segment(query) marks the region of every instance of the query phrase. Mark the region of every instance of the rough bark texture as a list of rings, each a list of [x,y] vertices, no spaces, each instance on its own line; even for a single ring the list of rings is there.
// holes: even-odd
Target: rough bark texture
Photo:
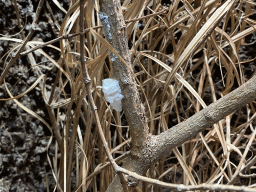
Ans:
[[[140,160],[145,158],[142,158],[142,151],[146,145],[148,134],[148,126],[144,108],[142,104],[135,79],[132,74],[131,71],[132,68],[127,39],[126,32],[126,27],[121,8],[120,2],[113,0],[104,0],[100,2],[101,9],[99,15],[99,17],[101,20],[103,28],[103,32],[106,38],[111,45],[117,52],[125,61],[128,66],[123,63],[115,54],[110,51],[110,56],[114,73],[113,77],[118,80],[122,91],[122,95],[124,95],[124,99],[122,100],[122,104],[125,115],[130,128],[132,149],[131,150],[131,154],[122,167],[135,172],[139,174],[144,174],[147,168]],[[122,188],[119,177],[117,175],[109,187],[107,191],[123,191]],[[128,183],[129,186],[137,185],[137,180],[133,180],[131,177],[127,177]]]
[[[171,150],[171,149],[180,145],[186,141],[193,138],[200,132],[206,128],[211,126],[248,103],[249,103],[256,99],[256,75],[246,83],[224,97],[213,103],[206,108],[197,113],[185,121],[173,127],[157,136],[152,136],[148,138],[147,144],[142,153],[145,157],[145,159],[139,159],[128,166],[125,165],[124,168],[126,168],[137,173],[140,172],[144,173],[147,169],[154,161],[158,159],[164,154]],[[120,182],[117,177],[113,181],[114,185],[107,191],[122,191]],[[139,168],[140,166],[144,169]]]
[[[130,156],[123,165],[124,168],[142,175],[146,172],[150,165],[152,164],[164,154],[172,149],[172,148],[180,145],[186,141],[194,137],[201,131],[217,122],[246,104],[253,101],[256,97],[256,76],[242,86],[206,108],[185,121],[177,125],[165,132],[157,136],[148,135],[148,127],[144,109],[140,99],[135,80],[129,68],[123,63],[122,63],[114,53],[110,52],[110,56],[114,72],[113,77],[119,80],[122,93],[125,97],[122,102],[123,107],[127,121],[130,127],[132,142],[132,152]],[[126,30],[125,24],[122,13],[120,2],[116,0],[100,0],[101,11],[99,15],[102,23],[104,35],[109,42],[131,68],[131,63],[125,30]],[[116,176],[107,190],[108,192],[123,191],[119,178]],[[132,186],[138,184],[137,180],[128,177],[128,185]]]
[[[153,162],[157,157],[158,159],[164,153],[175,147],[179,146],[183,143],[193,138],[200,132],[207,128],[211,127],[211,126],[235,111],[256,99],[256,75],[254,75],[249,81],[227,95],[213,103],[204,109],[194,115],[185,121],[173,127],[157,136],[151,137],[153,138],[151,147],[154,152],[152,155]]]
[[[136,173],[142,175],[147,171],[148,168],[149,167],[144,165],[140,158],[133,158],[135,157],[131,155],[131,156],[127,158],[127,159],[124,163],[122,167],[128,170]],[[122,192],[123,190],[122,185],[120,181],[120,179],[118,175],[115,175],[115,176],[112,182],[109,186],[106,192]],[[131,188],[136,186],[138,185],[138,181],[136,178],[130,177],[126,175],[127,183],[130,189],[130,191],[132,191]]]
[[[112,63],[114,74],[113,73],[114,78],[118,80],[124,97],[122,104],[128,124],[129,124],[131,132],[132,144],[132,151],[133,155],[139,152],[145,143],[146,138],[148,134],[148,130],[147,119],[145,113],[144,107],[141,102],[136,82],[130,70],[132,68],[126,34],[126,27],[124,19],[122,13],[121,6],[119,1],[103,0],[100,5],[101,9],[99,14],[103,27],[103,31],[106,38],[113,47],[120,55],[125,61],[129,65],[130,69],[123,63],[118,58],[114,53],[110,52],[110,56]]]

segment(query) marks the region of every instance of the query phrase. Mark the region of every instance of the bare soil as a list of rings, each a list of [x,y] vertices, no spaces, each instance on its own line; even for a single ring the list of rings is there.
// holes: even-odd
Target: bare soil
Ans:
[[[45,125],[18,106],[13,100],[9,101],[0,101],[0,192],[8,191],[13,192],[17,191],[21,192],[26,191],[38,191],[42,192],[47,190],[46,186],[54,187],[54,180],[51,174],[49,165],[47,159],[47,146],[51,133]],[[19,27],[13,0],[4,0],[0,2],[0,33],[2,37],[22,39],[22,33],[26,36],[28,34],[29,28],[35,16],[35,13],[39,0],[17,0],[22,30]],[[10,69],[5,79],[6,85],[13,95],[18,95],[26,90],[36,81],[37,77],[33,72],[29,60],[25,57],[20,57],[16,63]],[[43,102],[41,93],[38,87],[17,100],[23,105],[36,113],[49,122],[48,115]],[[46,16],[49,12],[45,5],[40,14],[38,25],[39,30],[35,32],[32,39],[46,42],[51,39],[56,38],[58,34],[54,32]],[[12,41],[0,41],[0,58],[16,44]],[[63,12],[58,9],[52,1],[49,1],[50,6],[54,9],[54,15],[57,21],[61,24],[63,17],[65,16]],[[4,85],[0,86],[0,98],[9,98]],[[41,71],[47,73],[47,81],[51,83],[54,80],[55,72]],[[58,53],[46,49],[47,53],[55,59],[58,59]],[[44,62],[46,59],[39,55],[35,55],[36,63]],[[0,59],[0,75],[4,67],[4,61]],[[54,146],[51,146],[48,150],[50,157],[54,152]],[[66,8],[68,1],[63,1]]]

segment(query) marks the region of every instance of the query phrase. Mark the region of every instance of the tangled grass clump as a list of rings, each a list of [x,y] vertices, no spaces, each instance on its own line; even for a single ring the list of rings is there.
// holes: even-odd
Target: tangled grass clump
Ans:
[[[242,61],[240,59],[244,53],[240,51],[254,44],[246,42],[255,34],[255,4],[251,1],[234,1],[232,5],[222,12],[216,12],[225,2],[217,0],[173,1],[167,8],[159,1],[131,1],[127,0],[122,3],[123,14],[126,21],[126,31],[133,71],[148,120],[149,132],[153,135],[159,134],[178,124],[243,84],[255,73],[248,66],[255,66],[254,56]],[[79,17],[80,9],[78,2],[70,1],[69,7],[59,29],[59,38],[48,42],[30,41],[29,35],[24,39],[1,37],[0,41],[10,41],[19,43],[4,55],[4,71],[1,75],[0,82],[6,85],[4,79],[9,69],[15,62],[19,56],[28,57],[30,67],[37,79],[32,86],[18,96],[13,96],[10,89],[6,88],[10,98],[4,100],[12,100],[30,114],[42,121],[53,133],[49,142],[56,142],[57,149],[54,157],[48,157],[56,184],[56,188],[68,191],[105,191],[112,181],[114,174],[107,157],[103,144],[96,128],[96,122],[88,98],[88,92],[84,84],[81,70],[80,55]],[[160,180],[168,183],[189,185],[210,184],[226,184],[245,185],[249,187],[255,187],[255,172],[253,168],[255,161],[255,101],[229,115],[209,129],[205,130],[195,138],[185,143],[154,163],[146,173],[147,177]],[[103,39],[107,34],[103,33],[99,16],[100,6],[99,1],[87,1],[84,5],[85,42],[84,46],[85,51],[84,55],[92,87],[91,91],[93,100],[98,110],[99,117],[106,141],[117,163],[121,165],[131,149],[129,127],[124,113],[113,110],[104,98],[102,90],[102,80],[113,77],[109,47]],[[49,115],[49,122],[42,118],[35,112],[20,104],[18,99],[39,86]],[[136,191],[163,191],[162,186],[155,186],[149,183],[143,182],[143,187]],[[56,76],[53,83],[47,85],[46,76],[42,71],[48,71],[56,70]],[[40,53],[47,62],[44,66],[35,62],[36,53]],[[59,59],[55,60],[48,55],[47,51],[55,48],[59,53]],[[59,42],[59,47],[53,46],[53,42]],[[217,19],[211,22],[207,22],[210,17]],[[51,87],[50,92],[46,90],[46,86]],[[71,187],[71,180],[76,182]]]

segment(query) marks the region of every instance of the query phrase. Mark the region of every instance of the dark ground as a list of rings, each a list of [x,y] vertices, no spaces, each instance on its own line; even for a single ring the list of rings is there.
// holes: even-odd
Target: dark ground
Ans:
[[[12,192],[35,191],[41,192],[46,191],[46,179],[45,175],[47,174],[48,180],[50,187],[54,186],[54,179],[52,178],[46,155],[46,149],[51,132],[37,119],[33,117],[23,110],[13,101],[9,101],[5,102],[1,101],[0,104],[0,192],[8,191]],[[9,37],[21,39],[24,32],[25,37],[28,33],[29,27],[33,20],[37,6],[39,0],[17,0],[22,27],[25,27],[21,33],[18,24],[14,6],[14,1],[10,0],[0,0],[0,32],[1,36]],[[27,89],[37,79],[32,70],[27,57],[20,57],[11,69],[5,79],[8,87],[11,91],[13,95],[18,95]],[[56,25],[50,23],[46,15],[51,16],[48,9],[44,7],[41,12],[38,24],[39,31],[35,32],[32,39],[46,42],[58,36]],[[49,122],[48,115],[45,108],[41,93],[37,87],[30,92],[18,100],[23,105],[32,110]],[[252,43],[250,46],[242,47],[240,54],[241,61],[251,59],[256,56],[255,43]],[[54,16],[60,26],[65,15],[52,1],[48,1],[53,10]],[[0,40],[0,58],[16,44],[11,41],[6,41]],[[255,63],[251,61],[244,70],[250,79],[255,70]],[[50,72],[45,70],[47,77],[48,85],[54,82],[55,72]],[[4,85],[0,86],[0,98],[8,98]],[[57,52],[45,49],[50,56],[57,60],[59,56]],[[35,55],[36,63],[44,62],[46,59],[39,55]],[[246,40],[247,43],[253,42],[256,38],[256,34],[249,36]],[[48,154],[51,156],[54,152],[54,146],[49,148]],[[58,2],[64,2],[64,8],[68,10],[68,0]],[[4,62],[0,60],[0,74],[2,73]]]
[[[26,191],[46,191],[46,184],[45,175],[46,173],[51,187],[54,183],[49,180],[53,180],[47,160],[46,151],[46,147],[51,134],[47,127],[37,119],[30,115],[22,109],[13,101],[0,101],[0,192],[8,191],[13,192],[17,191],[21,192]],[[21,20],[21,27],[25,27],[21,33],[18,24],[13,0],[0,0],[0,31],[1,37],[7,37],[21,39],[23,35],[27,35],[35,13],[39,0],[17,0],[18,7]],[[6,84],[11,91],[13,95],[17,95],[25,91],[28,87],[32,85],[37,78],[32,70],[27,57],[20,57],[16,63],[11,68],[5,79]],[[32,40],[44,41],[45,42],[57,37],[56,28],[55,24],[51,25],[45,14],[51,17],[46,5],[41,11],[38,23],[39,30],[34,33]],[[36,88],[18,100],[23,105],[32,110],[49,122],[48,115],[39,88]],[[0,40],[0,57],[2,58],[5,53],[13,47],[16,43],[9,41]],[[54,9],[54,16],[60,25],[65,15],[55,4],[49,1],[50,6]],[[52,84],[55,74],[45,70],[47,77],[48,86]],[[0,86],[0,98],[9,98],[4,85]],[[44,49],[53,59],[58,59],[58,53],[51,50]],[[37,64],[46,60],[46,59],[39,55],[35,56]],[[2,73],[4,62],[0,59],[0,74]],[[54,153],[54,148],[50,147],[48,153],[50,155]],[[66,10],[68,7],[68,1],[62,1]]]

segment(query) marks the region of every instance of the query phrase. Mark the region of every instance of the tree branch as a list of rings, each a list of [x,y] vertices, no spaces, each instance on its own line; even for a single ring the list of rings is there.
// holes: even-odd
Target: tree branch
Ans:
[[[135,80],[130,69],[132,69],[125,29],[125,23],[122,14],[121,7],[119,1],[109,0],[100,0],[101,10],[99,14],[102,24],[103,32],[106,38],[111,45],[120,56],[116,55],[110,51],[110,58],[112,62],[114,76],[120,83],[122,93],[125,97],[122,102],[126,118],[129,125],[132,141],[132,150],[130,156],[123,166],[127,170],[120,169],[120,171],[129,175],[128,182],[131,186],[137,184],[139,180],[146,181],[136,174],[144,174],[149,167],[151,165],[165,153],[194,137],[200,132],[206,128],[211,126],[239,108],[256,99],[256,76],[242,86],[237,89],[193,116],[187,120],[156,136],[149,135],[147,122],[144,109],[140,99]],[[193,38],[193,42],[189,44],[192,49],[184,53],[186,56],[181,55],[177,66],[170,74],[165,87],[169,84],[173,76],[182,64],[186,61],[188,57],[201,43],[205,41],[207,36],[213,31],[217,24],[226,13],[235,1],[229,0],[221,7],[221,15],[218,10],[213,15],[207,24],[208,28],[200,30],[200,33],[195,36],[198,38]],[[107,191],[122,191],[122,189],[119,178],[115,177]],[[125,62],[121,62],[120,55]],[[134,180],[129,181],[132,177]]]
[[[103,0],[101,3],[101,12],[99,13],[99,17],[101,20],[104,34],[106,38],[116,51],[124,60],[127,64],[126,66],[115,54],[110,51],[110,56],[112,63],[114,73],[113,75],[119,82],[124,98],[122,101],[124,112],[131,131],[132,145],[132,154],[139,156],[141,150],[144,146],[148,135],[148,130],[147,119],[145,114],[144,107],[141,102],[135,79],[132,74],[130,70],[132,68],[126,34],[126,27],[122,12],[121,6],[119,1],[107,0]]]
[[[256,75],[254,75],[249,81],[227,95],[213,103],[204,109],[194,115],[185,121],[173,127],[157,136],[152,137],[152,145],[151,147],[155,146],[154,152],[152,155],[152,160],[158,159],[164,153],[171,150],[173,148],[179,146],[183,143],[195,137],[198,133],[211,126],[235,111],[256,99]]]

